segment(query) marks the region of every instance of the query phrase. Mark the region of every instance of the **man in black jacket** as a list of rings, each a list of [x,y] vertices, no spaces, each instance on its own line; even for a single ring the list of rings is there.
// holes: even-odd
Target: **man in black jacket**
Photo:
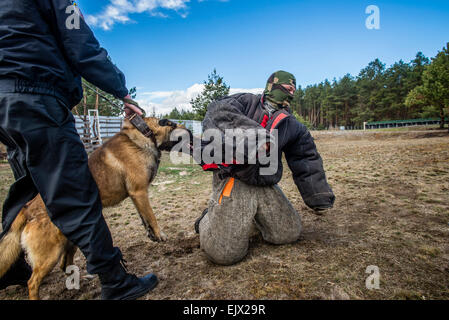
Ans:
[[[203,123],[204,130],[215,130],[225,134],[226,129],[241,128],[247,130],[265,129],[272,133],[277,129],[277,139],[268,145],[272,152],[275,147],[277,152],[276,167],[273,174],[261,174],[262,165],[258,163],[254,164],[217,163],[207,164],[203,163],[203,169],[214,171],[213,182],[213,194],[209,206],[195,224],[196,230],[200,235],[201,246],[211,260],[216,263],[226,265],[233,264],[244,258],[247,254],[250,234],[254,224],[266,241],[275,244],[287,244],[299,239],[301,228],[301,218],[277,184],[281,180],[283,169],[281,153],[285,154],[288,165],[292,172],[294,181],[307,205],[318,212],[333,207],[335,197],[326,179],[322,161],[312,137],[306,127],[295,119],[288,110],[296,89],[296,81],[293,75],[284,71],[278,71],[270,77],[263,95],[238,94],[215,101],[210,104]]]
[[[21,208],[40,192],[51,220],[71,242],[78,246],[87,259],[88,273],[99,275],[102,286],[102,299],[134,299],[147,293],[157,285],[157,277],[153,274],[140,278],[127,273],[122,264],[121,250],[113,246],[112,237],[102,214],[102,207],[98,189],[88,167],[88,158],[76,129],[71,109],[82,99],[81,76],[101,89],[121,99],[129,98],[124,75],[110,60],[106,51],[102,48],[85,22],[75,2],[67,0],[0,0],[0,142],[6,145],[10,162],[16,181],[11,187],[3,206],[2,221],[3,231],[0,238],[7,232]],[[25,285],[30,275],[29,267],[23,258],[0,279],[0,289],[15,284]],[[125,104],[126,115],[142,112],[130,104]]]

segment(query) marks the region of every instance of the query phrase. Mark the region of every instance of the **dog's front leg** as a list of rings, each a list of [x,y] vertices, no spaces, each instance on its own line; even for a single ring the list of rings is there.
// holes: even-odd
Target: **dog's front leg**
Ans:
[[[130,196],[133,202],[136,207],[146,229],[147,229],[149,238],[153,241],[157,242],[166,241],[167,239],[166,235],[161,231],[159,227],[155,216],[151,206],[149,202],[148,192],[145,190],[138,190],[140,191],[130,192]]]

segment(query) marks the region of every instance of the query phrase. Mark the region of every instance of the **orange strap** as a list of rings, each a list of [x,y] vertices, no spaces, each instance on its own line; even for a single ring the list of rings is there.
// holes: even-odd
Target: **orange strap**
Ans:
[[[235,178],[230,178],[226,185],[225,186],[221,195],[219,199],[219,204],[223,203],[222,202],[223,196],[228,197],[230,197],[234,186],[235,180]]]

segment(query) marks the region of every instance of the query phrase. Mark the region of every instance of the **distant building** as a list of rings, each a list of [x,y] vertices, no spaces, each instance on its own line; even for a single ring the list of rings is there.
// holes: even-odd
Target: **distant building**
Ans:
[[[440,124],[441,119],[437,118],[431,118],[427,119],[420,119],[398,120],[393,120],[373,122],[364,122],[364,129],[366,130],[371,129],[394,128],[402,127],[419,126],[436,125]],[[449,119],[447,117],[445,121],[447,123]]]

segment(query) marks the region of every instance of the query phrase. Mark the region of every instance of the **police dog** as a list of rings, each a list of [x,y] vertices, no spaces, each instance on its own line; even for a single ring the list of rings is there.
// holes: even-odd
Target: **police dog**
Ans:
[[[166,237],[159,227],[155,216],[149,202],[148,189],[156,175],[162,151],[171,149],[182,136],[190,132],[183,127],[167,120],[159,120],[155,118],[144,118],[145,122],[154,133],[156,143],[139,132],[129,121],[125,120],[122,130],[89,156],[89,167],[99,189],[103,207],[109,207],[119,204],[129,196],[132,200],[152,241],[165,241]],[[28,282],[29,298],[33,300],[39,300],[39,288],[42,281],[60,260],[60,266],[64,272],[66,267],[73,264],[73,257],[77,249],[59,230],[51,221],[48,215],[42,198],[39,194],[22,209],[13,223],[10,230],[3,238],[0,243],[0,278],[4,275],[21,254],[22,250],[26,252],[33,270],[31,278]]]

